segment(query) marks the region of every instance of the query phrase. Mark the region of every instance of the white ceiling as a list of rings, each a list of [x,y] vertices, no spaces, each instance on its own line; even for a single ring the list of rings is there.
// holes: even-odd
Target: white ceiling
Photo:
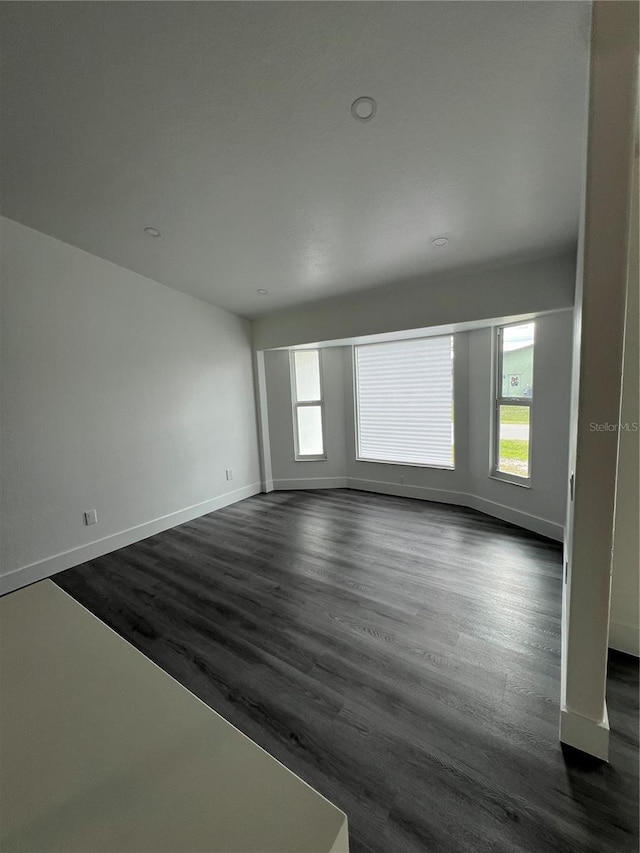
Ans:
[[[180,290],[248,316],[427,272],[553,252],[576,241],[587,74],[589,4],[576,2],[272,3],[4,3],[0,4],[3,55],[2,214]],[[351,101],[364,94],[376,98],[379,112],[370,123],[357,123],[350,114]],[[443,234],[451,239],[446,249],[433,249],[431,239]],[[146,237],[144,226],[158,227],[161,238]]]

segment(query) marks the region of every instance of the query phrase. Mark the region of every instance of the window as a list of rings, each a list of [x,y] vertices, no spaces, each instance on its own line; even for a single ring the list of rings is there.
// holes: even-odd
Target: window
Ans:
[[[531,467],[530,434],[533,398],[534,328],[533,322],[524,324],[504,326],[497,329],[497,365],[494,431],[493,474],[502,479],[523,484],[529,480]]]
[[[321,381],[320,354],[319,350],[297,350],[290,353],[295,455],[296,461],[320,459],[326,458],[324,445],[323,410]]]
[[[453,336],[435,337],[360,346],[355,346],[355,384],[357,415],[357,456],[358,460],[446,468],[453,468]]]

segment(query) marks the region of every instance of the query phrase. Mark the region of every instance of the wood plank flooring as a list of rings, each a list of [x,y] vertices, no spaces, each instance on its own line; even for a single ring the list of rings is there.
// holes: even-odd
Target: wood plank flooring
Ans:
[[[593,761],[558,744],[560,653],[561,554],[559,545],[468,509],[346,490],[276,492],[251,498],[56,576],[55,582],[348,814],[352,853],[398,853],[464,851],[619,853],[638,850],[638,668],[636,660],[622,654],[611,656],[608,700],[612,734],[610,766]]]

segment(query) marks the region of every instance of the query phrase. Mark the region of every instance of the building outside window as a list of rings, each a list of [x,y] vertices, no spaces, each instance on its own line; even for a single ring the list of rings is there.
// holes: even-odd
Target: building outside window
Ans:
[[[493,474],[499,478],[525,484],[531,479],[531,444],[530,440],[533,400],[534,338],[535,323],[528,323],[499,327],[496,331],[497,366],[493,450]]]

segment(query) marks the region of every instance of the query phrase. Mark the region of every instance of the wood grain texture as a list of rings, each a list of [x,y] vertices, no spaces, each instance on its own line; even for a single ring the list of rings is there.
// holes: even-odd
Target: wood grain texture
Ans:
[[[60,586],[348,814],[352,853],[412,853],[416,851],[575,851],[581,853],[618,853],[638,850],[638,668],[636,660],[617,653],[611,657],[608,700],[612,732],[610,766],[595,762],[558,744],[560,653],[561,548],[555,543],[469,509],[347,490],[278,492],[251,498],[55,576]]]

